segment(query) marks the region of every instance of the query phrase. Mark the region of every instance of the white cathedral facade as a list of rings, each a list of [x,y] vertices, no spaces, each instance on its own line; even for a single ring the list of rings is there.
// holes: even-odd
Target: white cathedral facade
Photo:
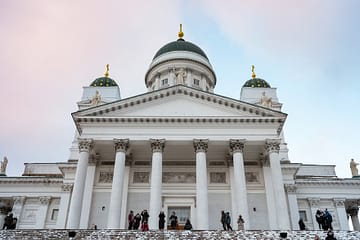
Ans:
[[[180,228],[189,218],[196,230],[221,229],[220,214],[222,210],[230,212],[234,226],[238,216],[243,215],[246,230],[299,230],[298,222],[301,217],[309,229],[320,229],[314,216],[317,210],[327,208],[333,217],[334,230],[348,230],[350,220],[355,230],[360,230],[358,211],[360,200],[360,179],[356,177],[341,179],[336,176],[334,165],[315,165],[290,162],[288,150],[282,130],[288,114],[281,111],[282,104],[278,99],[276,89],[264,80],[256,77],[254,70],[252,76],[242,87],[239,100],[213,93],[218,79],[203,49],[184,39],[181,31],[178,40],[168,43],[156,53],[145,75],[145,82],[148,92],[121,100],[118,84],[109,77],[108,68],[104,77],[96,78],[89,87],[84,87],[82,99],[78,104],[79,110],[71,114],[77,129],[71,146],[69,160],[58,163],[26,163],[23,175],[18,177],[0,176],[0,225],[2,226],[5,216],[11,212],[18,220],[17,229],[81,229],[96,224],[98,228],[127,229],[127,215],[132,209],[136,214],[146,208],[150,213],[149,223],[150,229],[158,229],[159,211],[165,211],[167,226],[172,212],[177,212]]]

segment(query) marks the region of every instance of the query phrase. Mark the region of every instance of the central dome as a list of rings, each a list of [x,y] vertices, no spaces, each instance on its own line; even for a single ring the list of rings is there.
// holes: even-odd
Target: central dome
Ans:
[[[194,44],[181,38],[180,38],[176,41],[174,41],[167,44],[158,50],[153,59],[153,60],[159,56],[166,53],[176,51],[186,51],[196,53],[204,57],[208,60],[208,59],[205,53],[201,48]]]

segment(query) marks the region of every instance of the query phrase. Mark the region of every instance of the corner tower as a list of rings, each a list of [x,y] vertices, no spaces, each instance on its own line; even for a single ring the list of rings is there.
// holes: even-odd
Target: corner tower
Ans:
[[[182,26],[180,23],[180,30],[178,34],[178,40],[169,43],[160,48],[155,55],[145,76],[145,82],[148,92],[168,87],[175,85],[180,84],[195,88],[212,93],[216,84],[216,76],[208,58],[203,50],[196,45],[183,39],[184,34],[182,31]]]

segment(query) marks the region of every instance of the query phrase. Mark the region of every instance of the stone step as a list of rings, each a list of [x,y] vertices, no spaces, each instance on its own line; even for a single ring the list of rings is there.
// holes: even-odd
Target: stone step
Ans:
[[[43,239],[55,240],[60,239],[72,239],[76,240],[84,239],[95,240],[100,239],[108,240],[112,239],[131,240],[155,240],[159,239],[174,240],[192,239],[196,240],[205,239],[252,239],[257,240],[270,239],[296,239],[303,240],[314,239],[315,235],[318,235],[322,240],[326,238],[327,232],[321,231],[286,231],[287,237],[285,238],[281,238],[280,235],[281,231],[221,231],[217,230],[209,231],[155,231],[157,230],[144,232],[129,230],[81,230],[62,230],[42,229],[22,230],[0,230],[0,239],[38,240]],[[334,231],[334,234],[337,240],[360,240],[360,232],[354,231]]]

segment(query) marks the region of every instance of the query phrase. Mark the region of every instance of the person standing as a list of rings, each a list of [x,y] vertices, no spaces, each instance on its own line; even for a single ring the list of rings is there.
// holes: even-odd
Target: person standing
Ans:
[[[225,219],[227,230],[233,230],[231,226],[231,219],[230,214],[228,211],[226,214],[226,219]]]
[[[11,212],[9,215],[5,217],[3,227],[2,229],[11,229],[13,222],[13,215]]]
[[[306,230],[306,227],[304,223],[302,218],[300,218],[298,222],[300,230]]]
[[[220,221],[223,227],[223,230],[227,231],[225,230],[227,230],[226,223],[226,215],[223,209],[221,212],[221,220]]]
[[[141,215],[138,213],[137,213],[134,218],[134,222],[133,227],[134,230],[138,230],[138,229],[140,225],[141,219]]]
[[[133,229],[134,221],[134,214],[132,210],[130,210],[130,213],[128,215],[128,230],[132,230]]]
[[[237,222],[238,226],[238,230],[244,230],[244,224],[245,222],[241,215],[239,215]]]
[[[176,230],[177,224],[178,222],[177,217],[175,213],[176,212],[172,212],[172,214],[169,219],[170,219],[170,223],[171,229]]]
[[[164,230],[165,221],[165,217],[166,217],[163,211],[161,211],[159,215],[159,230]]]
[[[184,230],[192,230],[192,225],[189,219],[187,219],[184,227]]]

